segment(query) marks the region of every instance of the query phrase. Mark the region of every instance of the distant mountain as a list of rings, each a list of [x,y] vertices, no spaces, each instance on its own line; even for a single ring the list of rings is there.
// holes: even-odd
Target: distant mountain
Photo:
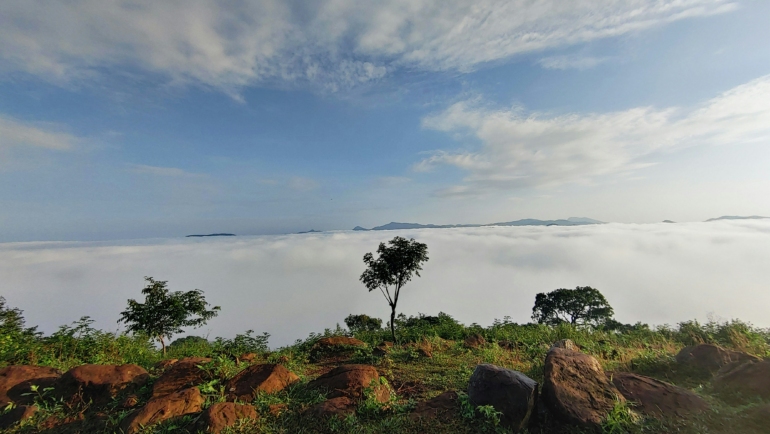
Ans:
[[[306,231],[297,232],[297,234],[317,233],[323,232],[318,230],[310,229],[312,230]]]
[[[503,222],[488,224],[466,224],[444,225],[410,223],[392,222],[385,225],[375,227],[371,229],[367,229],[357,225],[353,230],[358,231],[366,231],[371,230],[375,231],[384,230],[395,230],[418,229],[430,228],[433,229],[450,228],[471,227],[506,226],[574,226],[594,224],[602,224],[605,222],[583,217],[571,217],[568,219],[548,220],[526,219],[508,222]]]
[[[229,236],[235,236],[235,234],[227,233],[216,233],[214,234],[198,234],[188,235],[185,237],[210,237]]]
[[[671,220],[664,220],[663,223],[677,223]]]
[[[707,222],[723,220],[745,220],[762,219],[766,219],[770,218],[770,217],[756,216],[721,216],[721,217],[709,219],[705,221]]]

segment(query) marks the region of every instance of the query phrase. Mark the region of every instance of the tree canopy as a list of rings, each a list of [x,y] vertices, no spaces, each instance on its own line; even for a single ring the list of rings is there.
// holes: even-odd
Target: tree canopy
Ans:
[[[557,325],[561,323],[569,323],[575,325],[587,325],[598,326],[611,319],[614,312],[606,299],[598,290],[591,287],[586,286],[573,289],[557,289],[548,293],[540,293],[536,295],[535,304],[533,308],[532,319],[540,323],[552,325]]]
[[[419,273],[422,269],[422,264],[428,260],[426,244],[417,242],[413,239],[408,240],[402,237],[396,236],[386,244],[381,242],[377,250],[378,255],[376,259],[372,253],[365,254],[363,260],[367,268],[360,277],[360,281],[371,291],[379,289],[391,308],[391,319],[390,323],[392,336],[395,342],[395,324],[396,308],[402,287],[411,280],[413,275],[420,277]]]
[[[128,332],[145,334],[150,337],[159,341],[165,354],[166,348],[165,341],[175,334],[183,332],[183,327],[199,327],[218,314],[220,307],[216,306],[210,310],[201,290],[197,289],[185,292],[169,292],[166,281],[157,281],[150,277],[145,277],[148,285],[141,291],[145,298],[145,303],[140,303],[132,299],[128,299],[128,308],[121,313],[121,318],[117,321],[126,323]]]

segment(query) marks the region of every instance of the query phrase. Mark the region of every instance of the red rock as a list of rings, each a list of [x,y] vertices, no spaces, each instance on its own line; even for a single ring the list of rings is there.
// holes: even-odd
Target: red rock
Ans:
[[[355,413],[356,407],[356,402],[347,397],[341,395],[340,397],[332,398],[311,407],[305,413],[317,418],[342,417]]]
[[[551,348],[555,348],[554,347],[558,348],[567,349],[573,351],[580,351],[580,348],[570,339],[563,339],[554,343]]]
[[[280,391],[299,380],[298,376],[281,365],[277,364],[262,364],[258,365],[253,365],[240,372],[227,383],[226,387],[228,400],[252,401],[258,392],[273,393]]]
[[[364,342],[354,338],[343,336],[333,336],[335,337],[320,338],[313,346],[310,351],[310,356],[311,360],[319,360],[322,358],[329,356],[345,356],[352,355],[357,348],[362,348],[368,346]]]
[[[329,391],[328,398],[335,398],[344,396],[353,399],[360,399],[364,397],[364,389],[373,388],[374,398],[380,402],[387,402],[390,398],[390,392],[388,388],[380,383],[378,371],[373,366],[365,365],[342,365],[317,378],[309,383],[307,387]]]
[[[144,406],[124,419],[121,427],[126,434],[134,434],[151,425],[188,414],[197,413],[201,411],[205,400],[201,395],[199,390],[193,387],[167,395],[152,399]]]
[[[708,409],[708,404],[696,394],[686,389],[669,384],[652,378],[631,373],[617,372],[610,375],[611,380],[621,394],[629,401],[636,403],[634,408],[648,415],[671,418],[682,418]]]
[[[69,400],[81,400],[86,403],[90,401],[99,404],[105,403],[122,392],[130,392],[144,385],[149,378],[148,372],[139,366],[133,364],[119,365],[98,365],[88,364],[69,369],[55,384],[55,394]]]
[[[234,426],[238,421],[243,419],[256,420],[258,416],[255,408],[251,405],[227,402],[225,403],[218,403],[214,404],[204,411],[202,418],[202,424],[207,433],[218,434],[226,428]]]
[[[757,397],[766,399],[770,398],[770,360],[752,361],[743,363],[736,366],[725,366],[730,369],[719,370],[713,381],[713,385],[715,390],[720,393],[737,393],[747,398]]]
[[[548,352],[545,362],[544,371],[543,400],[549,411],[564,422],[585,427],[598,427],[619,400],[624,403],[625,399],[607,377],[598,361],[590,355],[556,347]]]
[[[447,391],[427,401],[418,403],[416,407],[409,416],[410,420],[423,419],[427,420],[440,419],[445,420],[451,418],[451,416],[457,412],[458,408],[458,396],[456,391]]]
[[[713,373],[717,371],[724,366],[732,362],[747,361],[758,361],[759,358],[746,353],[728,350],[712,344],[699,344],[699,345],[684,347],[676,356],[676,361],[681,364],[691,366],[697,369],[706,370]]]
[[[476,349],[486,344],[485,338],[479,334],[475,334],[468,337],[464,340],[464,345],[468,348]]]
[[[63,374],[57,369],[48,367],[24,365],[14,365],[0,369],[0,407],[4,407],[13,402],[20,404],[30,404],[33,400],[33,396],[24,396],[22,395],[31,392],[31,386],[36,385],[41,389],[46,387],[50,387]]]
[[[157,371],[165,371],[165,370],[179,361],[179,359],[173,358],[171,359],[165,359],[158,362],[153,366],[153,369]]]
[[[170,394],[183,389],[200,385],[211,379],[210,375],[207,371],[200,368],[199,366],[212,360],[208,358],[185,358],[173,364],[157,379],[153,385],[152,397],[154,398]]]
[[[19,405],[8,411],[0,414],[0,429],[7,429],[26,419],[31,418],[38,410],[37,406]]]

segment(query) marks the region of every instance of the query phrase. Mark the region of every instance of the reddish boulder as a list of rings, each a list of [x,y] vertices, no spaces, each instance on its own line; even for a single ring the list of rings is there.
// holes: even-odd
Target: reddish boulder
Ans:
[[[171,359],[165,359],[158,362],[153,366],[153,370],[158,371],[164,371],[179,361],[179,359],[173,358]]]
[[[183,389],[200,385],[211,379],[210,375],[207,371],[200,368],[199,366],[212,360],[208,358],[199,358],[185,358],[173,364],[157,379],[153,385],[152,397],[155,398],[173,393]]]
[[[660,417],[675,418],[685,417],[691,414],[708,410],[708,404],[696,394],[686,389],[648,377],[626,372],[617,372],[610,375],[611,380],[621,394],[629,401],[635,403],[635,408],[648,415]]]
[[[364,389],[373,388],[374,396],[377,401],[382,402],[387,402],[390,398],[390,392],[388,388],[380,383],[378,371],[373,366],[365,365],[342,365],[317,378],[309,383],[307,387],[329,391],[328,398],[335,398],[344,396],[353,399],[359,399],[364,397]]]
[[[201,411],[205,400],[198,389],[193,387],[167,395],[151,399],[141,408],[127,417],[120,426],[125,434],[134,434],[151,425],[188,414],[197,413]]]
[[[63,374],[57,369],[48,367],[24,365],[15,365],[0,369],[0,407],[4,407],[11,402],[19,404],[27,404],[32,402],[32,396],[24,396],[22,395],[31,392],[31,386],[37,386],[40,388],[50,387]]]
[[[476,349],[486,344],[485,338],[479,334],[475,334],[468,337],[464,340],[464,345],[468,348]]]
[[[233,426],[240,420],[246,419],[251,420],[256,420],[258,416],[255,408],[251,405],[227,402],[225,403],[216,403],[204,411],[201,420],[202,425],[205,431],[213,434],[217,434],[229,427]]]
[[[332,398],[308,408],[305,413],[315,418],[342,417],[355,413],[356,407],[356,402],[347,397],[341,395],[340,397]]]
[[[580,348],[570,339],[563,339],[554,343],[551,347],[552,348],[558,348],[567,349],[573,351],[580,351]]]
[[[758,397],[766,399],[770,398],[770,360],[753,361],[740,364],[727,366],[718,372],[713,381],[713,385],[715,390],[720,393],[737,393],[744,397]]]
[[[712,344],[698,344],[700,345],[689,346],[682,349],[676,356],[676,360],[678,363],[714,373],[724,366],[732,362],[758,361],[759,358],[746,353],[728,350]]]
[[[0,414],[0,429],[8,429],[24,420],[32,417],[38,411],[38,407],[36,406],[19,405],[6,412]]]
[[[226,385],[227,397],[229,401],[237,400],[251,402],[255,396],[257,392],[274,393],[282,390],[299,380],[298,376],[279,364],[261,364],[250,366],[233,377]]]
[[[475,369],[469,380],[468,395],[472,403],[478,406],[485,405],[491,405],[498,411],[502,413],[501,422],[515,431],[519,431],[526,428],[535,409],[538,395],[538,383],[520,372],[500,367],[490,364],[479,364]]]
[[[444,420],[451,418],[452,415],[457,413],[458,407],[458,394],[454,391],[447,391],[427,401],[418,403],[416,407],[409,416],[409,419],[414,420],[420,419],[429,420],[437,419]]]
[[[618,402],[625,402],[624,398],[606,376],[599,362],[591,356],[586,354],[556,347],[551,349],[547,354],[544,369],[543,400],[549,411],[564,422],[585,427],[597,427]]]
[[[316,361],[328,356],[350,356],[359,348],[363,348],[368,345],[364,342],[354,338],[343,336],[335,336],[333,337],[321,338],[312,347],[309,354],[311,359]]]
[[[68,400],[81,400],[85,402],[92,401],[99,404],[104,403],[115,397],[122,392],[130,392],[144,385],[149,378],[147,371],[137,365],[132,364],[120,365],[99,365],[87,364],[70,369],[55,383],[54,388],[57,395]]]

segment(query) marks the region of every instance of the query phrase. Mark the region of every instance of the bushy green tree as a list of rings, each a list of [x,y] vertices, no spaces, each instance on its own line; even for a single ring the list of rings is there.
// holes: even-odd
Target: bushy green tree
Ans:
[[[7,307],[5,298],[0,295],[0,362],[17,363],[26,361],[26,352],[30,350],[32,346],[37,343],[41,333],[37,331],[37,327],[26,327],[23,313],[20,309]]]
[[[573,289],[559,289],[546,293],[540,293],[536,295],[535,304],[532,311],[532,319],[542,324],[555,325],[562,323],[567,323],[580,326],[585,325],[598,326],[611,319],[614,313],[612,308],[606,299],[598,290],[591,287],[586,286]]]
[[[377,250],[378,258],[374,257],[372,253],[365,254],[363,260],[367,267],[360,278],[369,291],[380,290],[391,308],[391,318],[390,323],[392,338],[396,341],[395,328],[396,309],[401,290],[405,284],[411,280],[413,275],[420,276],[419,272],[422,268],[422,264],[428,260],[426,244],[417,242],[413,239],[408,240],[402,237],[396,236],[386,244],[381,242]]]
[[[356,315],[350,314],[343,320],[351,332],[368,331],[373,331],[380,330],[382,326],[382,319],[371,317],[364,314]]]
[[[164,356],[166,353],[165,339],[170,339],[172,335],[183,331],[183,327],[199,327],[218,314],[220,307],[216,306],[210,310],[201,290],[197,289],[185,292],[169,292],[166,281],[157,281],[150,277],[144,277],[148,284],[142,291],[145,296],[145,302],[141,303],[129,298],[127,310],[122,312],[119,321],[127,324],[127,331],[135,333],[142,333],[160,342]]]

